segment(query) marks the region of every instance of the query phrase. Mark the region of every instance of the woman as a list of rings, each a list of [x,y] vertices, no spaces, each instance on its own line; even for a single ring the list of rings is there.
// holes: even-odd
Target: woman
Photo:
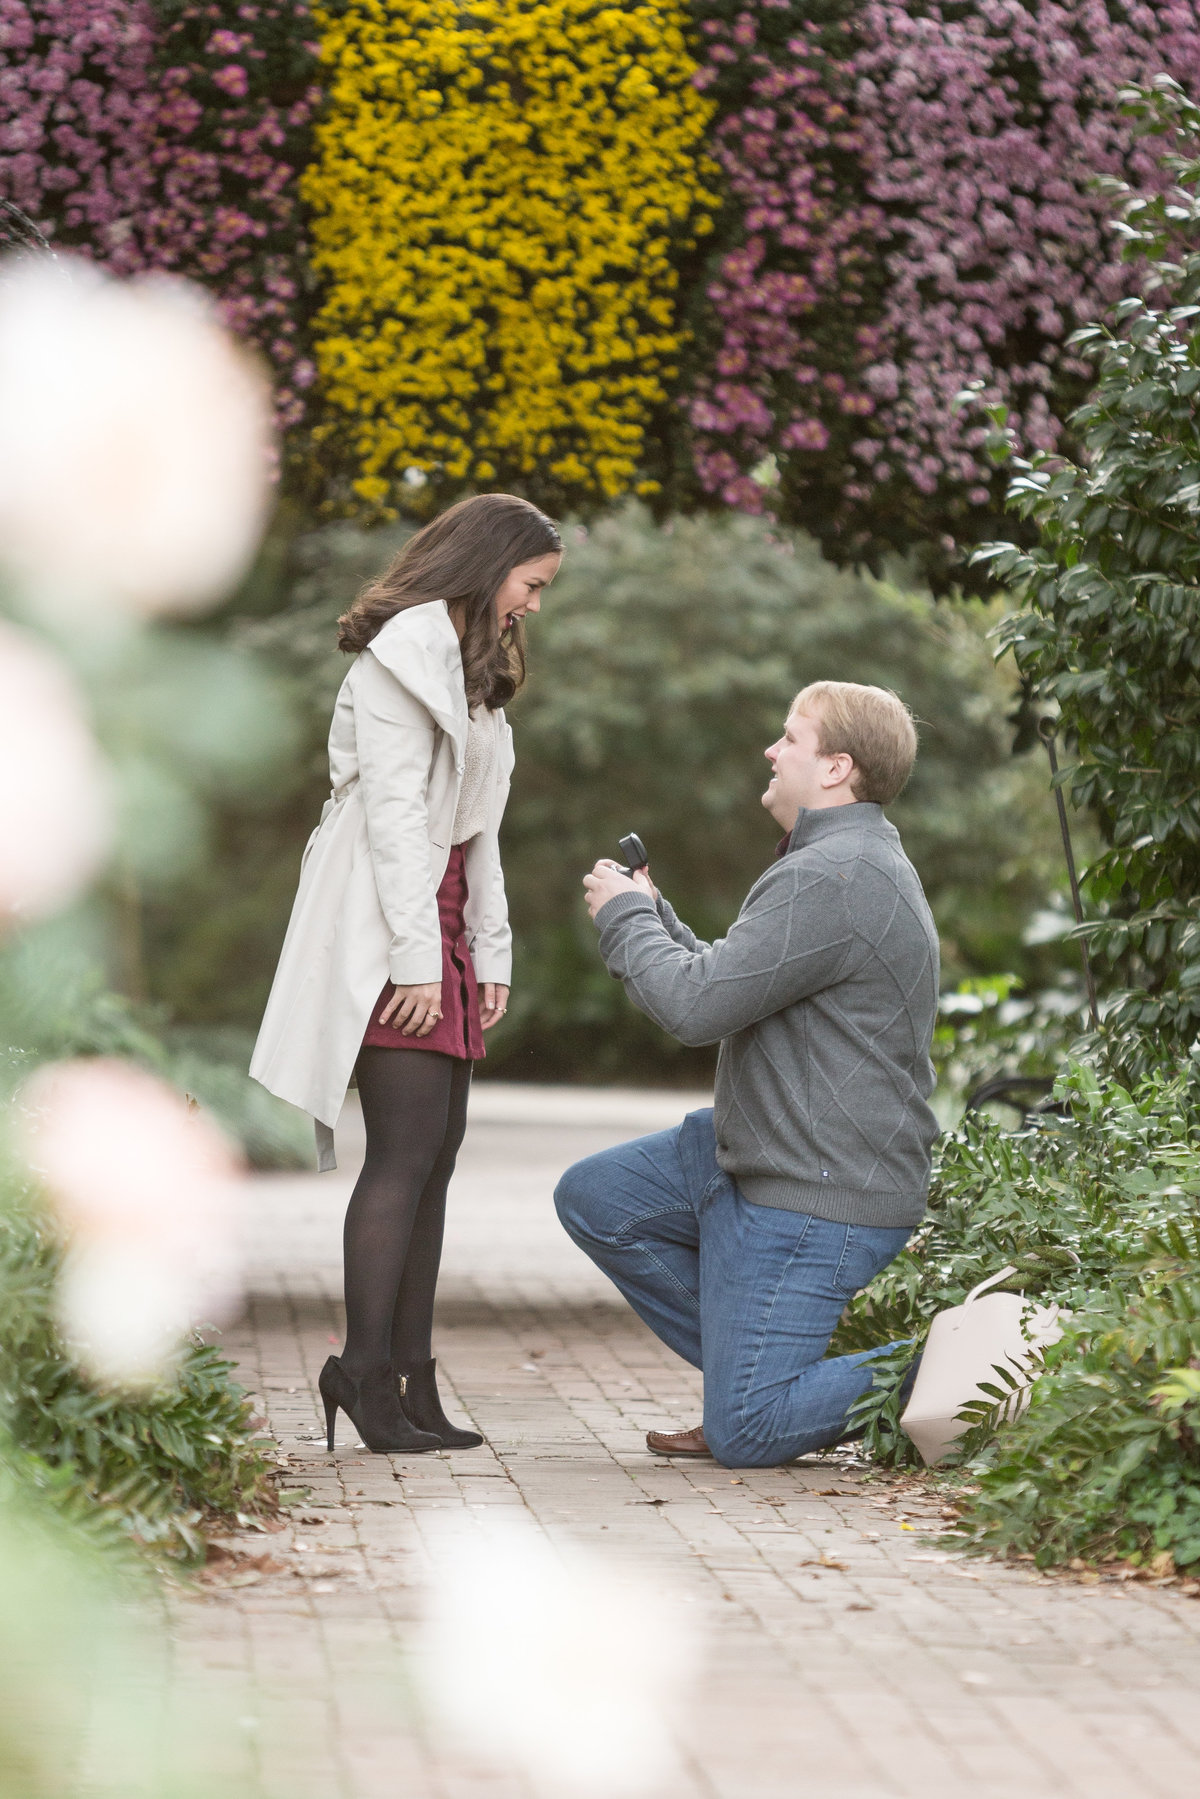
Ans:
[[[347,1339],[340,1357],[329,1357],[319,1377],[331,1451],[338,1406],[348,1414],[369,1449],[380,1454],[477,1445],[483,1438],[451,1425],[438,1399],[430,1338],[447,1188],[464,1131],[472,1063],[484,1055],[483,1036],[506,1012],[512,946],[497,839],[512,767],[512,738],[502,708],[524,679],[523,621],[559,568],[563,545],[553,522],[519,497],[493,493],[462,501],[418,532],[340,621],[339,648],[357,655],[337,698],[329,740],[332,793],[303,858],[298,895],[250,1069],[263,1086],[314,1115],[321,1168],[333,1167],[332,1132],[352,1073],[359,1091],[367,1135],[366,1161],[349,1203],[344,1234]]]

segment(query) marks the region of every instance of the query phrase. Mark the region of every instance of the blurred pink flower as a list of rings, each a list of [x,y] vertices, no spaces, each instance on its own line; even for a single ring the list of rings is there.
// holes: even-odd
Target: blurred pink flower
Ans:
[[[130,1064],[97,1058],[52,1064],[37,1071],[22,1089],[19,1100],[25,1153],[64,1227],[68,1247],[59,1294],[59,1317],[65,1336],[94,1375],[107,1382],[136,1385],[163,1373],[188,1326],[225,1317],[238,1292],[234,1205],[241,1187],[239,1165],[226,1139],[210,1119],[163,1082]]]
[[[215,84],[231,97],[244,98],[249,90],[249,81],[246,69],[238,64],[229,64],[214,72],[212,78]]]
[[[31,592],[53,610],[81,613],[110,609],[138,614],[199,609],[220,599],[244,569],[256,547],[264,520],[271,472],[270,402],[258,370],[223,332],[200,290],[160,276],[119,284],[87,264],[29,258],[10,263],[0,282],[0,553]]]
[[[0,923],[52,913],[73,899],[98,869],[109,842],[111,811],[105,771],[78,696],[64,667],[25,633],[0,622],[0,766],[8,772],[0,788]]]

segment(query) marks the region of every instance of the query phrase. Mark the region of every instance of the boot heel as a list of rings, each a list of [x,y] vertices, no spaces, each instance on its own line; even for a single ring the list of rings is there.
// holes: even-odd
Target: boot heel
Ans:
[[[442,1446],[439,1436],[416,1429],[404,1413],[395,1389],[395,1377],[389,1364],[383,1364],[358,1379],[348,1375],[337,1358],[330,1356],[321,1371],[317,1384],[325,1409],[328,1451],[334,1450],[336,1414],[341,1408],[361,1435],[363,1444],[371,1453],[401,1454],[435,1450]]]

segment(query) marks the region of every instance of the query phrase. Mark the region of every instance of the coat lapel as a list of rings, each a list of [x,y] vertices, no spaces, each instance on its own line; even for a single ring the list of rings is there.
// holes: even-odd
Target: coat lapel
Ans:
[[[468,723],[459,641],[444,601],[435,601],[406,609],[390,619],[371,642],[370,651],[429,713],[453,741],[456,764],[461,766],[465,752]]]

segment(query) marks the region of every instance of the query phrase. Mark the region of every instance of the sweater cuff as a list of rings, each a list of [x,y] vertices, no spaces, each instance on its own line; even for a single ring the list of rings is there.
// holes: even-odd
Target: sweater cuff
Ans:
[[[657,905],[650,895],[639,891],[632,893],[622,891],[604,904],[595,915],[594,922],[598,930],[605,931],[616,921],[629,913],[649,911],[659,918]]]

